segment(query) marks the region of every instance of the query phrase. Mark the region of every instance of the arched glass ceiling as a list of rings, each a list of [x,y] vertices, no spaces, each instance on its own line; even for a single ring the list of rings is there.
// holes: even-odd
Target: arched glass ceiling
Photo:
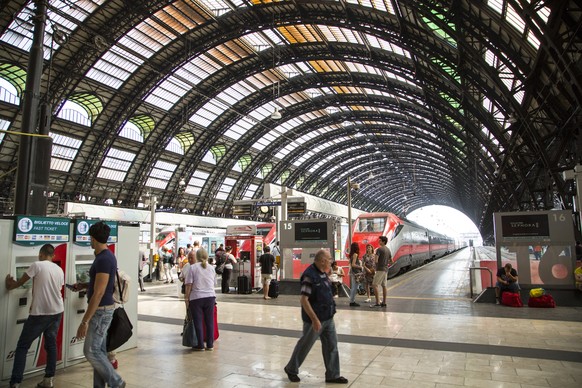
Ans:
[[[553,73],[536,64],[536,52],[550,43],[546,34],[561,29],[547,26],[551,10],[542,3],[521,3],[504,0],[481,2],[457,2],[455,9],[443,2],[339,1],[312,2],[264,1],[208,1],[151,2],[152,13],[139,19],[135,16],[146,11],[131,2],[87,1],[49,1],[51,24],[47,29],[45,57],[55,54],[61,70],[70,65],[71,76],[54,95],[61,101],[77,93],[93,92],[103,104],[104,114],[91,112],[90,132],[58,120],[54,129],[62,136],[79,133],[81,155],[91,155],[93,168],[85,167],[77,155],[68,156],[84,178],[73,175],[58,181],[76,191],[109,185],[98,171],[112,165],[108,150],[128,148],[134,156],[127,175],[133,195],[120,190],[118,196],[139,196],[142,182],[147,180],[164,193],[160,201],[173,201],[177,177],[191,178],[198,170],[210,174],[195,195],[204,197],[195,206],[207,210],[218,195],[226,202],[245,196],[249,187],[263,184],[255,176],[286,180],[318,195],[333,195],[344,175],[328,169],[323,182],[310,175],[335,165],[327,154],[321,164],[316,156],[343,142],[345,147],[337,154],[344,172],[366,179],[356,162],[361,155],[383,153],[399,147],[417,158],[445,160],[434,165],[453,176],[458,187],[470,176],[486,175],[466,184],[480,187],[498,167],[523,180],[524,171],[534,171],[527,155],[522,160],[508,158],[505,152],[519,150],[544,156],[542,140],[552,132],[550,108],[538,109],[548,94],[553,98],[561,93],[537,91],[530,78]],[[30,8],[25,8],[3,31],[2,42],[27,50],[30,46]],[[123,127],[135,115],[151,115],[152,124],[141,133]],[[61,27],[70,37],[71,46],[52,44],[52,30]],[[513,124],[534,114],[547,120],[539,125],[523,127]],[[214,159],[208,149],[221,143],[230,149],[223,157]],[[401,154],[391,155],[400,171],[413,165]],[[133,17],[131,23],[116,25],[111,10]],[[496,186],[497,198],[513,198],[510,187]],[[285,113],[280,123],[269,119],[275,106]],[[544,52],[539,58],[540,64],[554,60],[555,51]],[[366,138],[383,143],[369,152]],[[197,157],[186,151],[194,145],[200,145]],[[98,56],[87,55],[87,42]],[[524,182],[520,187],[527,193],[532,184]],[[120,147],[110,136],[120,134]],[[234,142],[244,142],[244,149],[237,150]],[[107,28],[91,30],[102,22]],[[245,169],[238,162],[246,155]],[[76,79],[75,74],[85,74],[86,79]],[[102,132],[99,142],[92,136]],[[558,68],[568,68],[565,60]],[[363,169],[375,169],[364,163]]]

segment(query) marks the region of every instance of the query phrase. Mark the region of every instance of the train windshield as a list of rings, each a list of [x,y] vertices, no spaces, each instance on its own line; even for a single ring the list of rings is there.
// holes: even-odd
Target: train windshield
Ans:
[[[387,219],[386,217],[375,217],[373,218],[360,218],[356,226],[355,233],[364,233],[368,232],[377,233],[382,233],[385,227]]]
[[[257,235],[264,236],[262,237],[269,235],[267,234],[271,231],[272,227],[258,227],[257,230]]]

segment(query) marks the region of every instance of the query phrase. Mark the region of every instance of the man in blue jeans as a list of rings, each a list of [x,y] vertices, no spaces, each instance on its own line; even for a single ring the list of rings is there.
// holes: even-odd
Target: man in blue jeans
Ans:
[[[302,309],[303,334],[297,343],[290,359],[284,370],[291,382],[299,382],[298,369],[304,361],[316,340],[320,338],[322,345],[322,352],[326,371],[325,376],[326,383],[334,383],[347,384],[348,380],[340,374],[339,352],[337,346],[337,335],[333,317],[336,311],[331,282],[328,276],[332,260],[329,252],[325,250],[320,250],[316,254],[313,264],[304,271],[301,277],[301,297],[300,301]]]
[[[107,247],[107,243],[110,233],[110,227],[103,222],[98,222],[90,227],[89,232],[91,239],[91,246],[94,250],[95,259],[89,271],[90,279],[89,283],[78,283],[74,285],[76,290],[87,288],[88,306],[75,336],[79,339],[85,338],[84,347],[84,355],[94,369],[93,387],[98,388],[108,386],[114,388],[125,387],[126,383],[117,373],[108,358],[106,347],[106,338],[108,329],[110,325],[115,307],[113,296],[115,278],[117,270],[117,259]]]
[[[36,386],[40,388],[53,388],[53,379],[55,374],[57,354],[57,346],[56,339],[64,308],[62,294],[62,289],[64,285],[64,273],[60,266],[52,262],[54,255],[54,247],[50,244],[44,244],[39,251],[39,262],[33,262],[17,282],[10,274],[6,278],[5,283],[8,290],[17,288],[25,284],[28,280],[33,279],[33,297],[29,316],[24,324],[15,352],[14,361],[10,383],[10,387],[18,387],[22,381],[26,362],[26,355],[32,343],[44,333],[45,344],[44,344],[47,355],[47,362],[43,381]]]

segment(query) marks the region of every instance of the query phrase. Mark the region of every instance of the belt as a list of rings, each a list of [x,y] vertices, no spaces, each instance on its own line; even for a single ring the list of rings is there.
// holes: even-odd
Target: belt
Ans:
[[[113,310],[115,307],[114,303],[113,305],[101,306],[98,307],[97,310]]]

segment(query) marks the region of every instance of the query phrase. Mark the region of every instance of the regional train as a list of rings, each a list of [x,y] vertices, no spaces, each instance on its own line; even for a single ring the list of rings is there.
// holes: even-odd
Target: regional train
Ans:
[[[380,236],[386,236],[388,240],[388,245],[393,257],[393,264],[388,271],[388,277],[392,277],[439,258],[456,250],[455,241],[446,235],[432,231],[413,222],[403,219],[392,213],[364,213],[357,218],[352,228],[352,242],[359,243],[360,257],[366,253],[366,244],[371,244],[375,249],[379,247],[378,241]],[[346,254],[349,254],[349,243],[346,241]]]

